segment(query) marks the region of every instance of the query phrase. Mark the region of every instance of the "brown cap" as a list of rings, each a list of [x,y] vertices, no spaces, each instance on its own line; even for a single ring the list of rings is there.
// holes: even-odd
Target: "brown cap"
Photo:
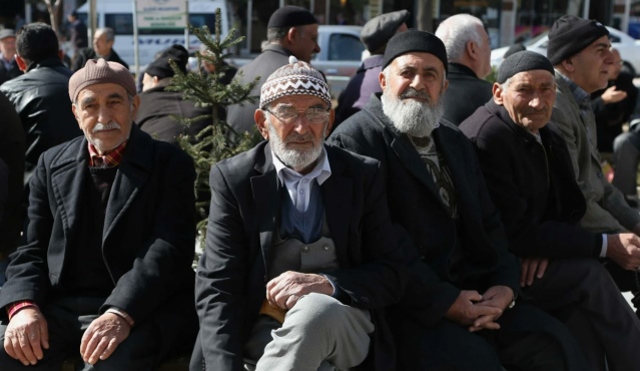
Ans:
[[[92,85],[106,83],[112,83],[117,84],[125,88],[130,95],[134,96],[137,94],[135,82],[129,70],[119,63],[113,62],[108,62],[101,58],[96,61],[89,59],[84,67],[73,74],[69,81],[69,96],[72,102],[74,102],[82,89]]]

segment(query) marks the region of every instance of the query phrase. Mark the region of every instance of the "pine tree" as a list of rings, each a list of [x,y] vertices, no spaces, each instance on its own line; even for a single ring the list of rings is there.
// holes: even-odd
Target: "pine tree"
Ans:
[[[200,219],[197,226],[201,240],[204,241],[210,201],[209,174],[212,165],[219,161],[247,150],[255,146],[262,138],[256,129],[251,132],[237,133],[234,129],[218,116],[218,109],[244,102],[254,102],[259,97],[251,96],[251,92],[259,81],[259,77],[249,84],[241,84],[241,72],[239,72],[230,84],[226,86],[218,81],[227,73],[229,68],[221,63],[232,55],[224,52],[244,40],[243,36],[234,39],[236,29],[231,29],[223,41],[220,35],[221,11],[217,8],[216,15],[215,35],[212,35],[206,25],[201,28],[195,28],[189,25],[189,29],[208,49],[207,54],[196,51],[197,71],[184,74],[171,59],[170,63],[175,74],[167,90],[182,92],[184,99],[190,100],[200,107],[207,107],[211,109],[211,114],[189,119],[177,116],[171,116],[187,127],[194,122],[212,117],[213,124],[205,128],[193,138],[183,134],[177,138],[182,149],[194,159],[196,176],[194,188],[197,200],[196,207]],[[203,64],[205,60],[215,65],[215,72],[209,74],[203,73]]]

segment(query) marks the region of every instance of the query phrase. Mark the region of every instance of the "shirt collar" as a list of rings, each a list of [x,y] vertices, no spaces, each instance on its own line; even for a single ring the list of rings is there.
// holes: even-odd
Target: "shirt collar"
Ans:
[[[97,150],[93,144],[88,143],[88,149],[90,157],[90,167],[114,167],[118,166],[121,162],[123,157],[123,153],[127,144],[127,141],[125,141],[113,150],[107,153],[102,156],[100,156]]]
[[[580,87],[574,82],[562,73],[556,69],[556,73],[567,83],[575,99],[580,106],[586,105],[590,103],[590,94]]]
[[[281,182],[285,183],[293,181],[298,181],[305,178],[310,179],[316,179],[318,185],[322,185],[332,174],[326,150],[323,144],[321,155],[312,171],[305,175],[303,175],[288,167],[276,156],[273,150],[271,151],[273,163],[277,173],[277,175]]]

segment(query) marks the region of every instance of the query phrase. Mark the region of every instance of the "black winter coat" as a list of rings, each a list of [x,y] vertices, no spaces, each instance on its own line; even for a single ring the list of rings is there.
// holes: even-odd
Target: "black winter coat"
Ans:
[[[455,63],[450,63],[447,77],[449,82],[449,86],[443,97],[445,112],[443,118],[448,121],[458,126],[468,117],[475,112],[477,108],[483,105],[492,98],[492,84],[479,78],[471,69],[463,65]]]

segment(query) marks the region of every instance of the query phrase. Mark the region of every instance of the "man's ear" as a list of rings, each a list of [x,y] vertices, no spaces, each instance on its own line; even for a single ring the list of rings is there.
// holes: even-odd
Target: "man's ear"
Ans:
[[[575,67],[573,63],[573,57],[568,57],[570,58],[564,59],[561,63],[562,67],[568,72],[573,72],[575,71]]]
[[[477,60],[478,58],[477,51],[478,47],[476,43],[473,41],[468,41],[465,48],[470,58],[474,59],[472,60]]]
[[[15,57],[17,63],[19,68],[22,72],[26,72],[27,68],[27,65],[25,61],[21,57],[16,54]]]
[[[133,123],[135,121],[139,107],[140,107],[140,99],[139,95],[135,95],[134,97],[133,95],[133,108],[130,117]]]
[[[65,54],[63,50],[59,50],[58,52],[58,56],[61,61],[64,61],[64,58]]]
[[[326,128],[325,137],[326,138],[331,132],[333,125],[335,121],[335,110],[333,109],[330,110],[330,115],[328,124]]]
[[[80,128],[81,130],[82,128],[80,124],[80,117],[79,119],[77,110],[76,105],[72,103],[72,111],[76,120],[77,121]]]
[[[379,82],[382,90],[384,93],[387,83],[384,73],[381,71],[379,74]]]
[[[254,119],[260,133],[263,137],[264,139],[269,140],[269,131],[267,126],[268,124],[266,118],[266,117],[263,111],[259,109],[257,109],[254,114]]]
[[[291,44],[295,44],[297,41],[299,37],[299,35],[298,31],[296,27],[291,27],[287,33],[286,40]]]
[[[504,92],[501,85],[497,82],[493,84],[493,86],[492,90],[494,102],[498,105],[503,105],[504,99],[503,94]]]

